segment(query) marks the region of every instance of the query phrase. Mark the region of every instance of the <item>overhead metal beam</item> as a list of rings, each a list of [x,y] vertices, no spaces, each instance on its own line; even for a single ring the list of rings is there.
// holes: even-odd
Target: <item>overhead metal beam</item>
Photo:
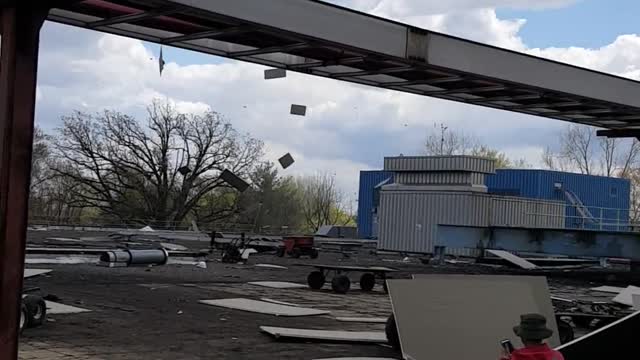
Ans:
[[[540,103],[528,104],[513,106],[507,106],[508,109],[515,110],[523,109],[542,108],[547,108],[551,109],[555,108],[564,107],[577,106],[584,105],[580,102],[572,101],[566,101],[568,102],[546,103]],[[555,114],[554,112],[549,114]]]
[[[530,94],[528,95],[502,96],[491,97],[487,98],[475,99],[467,100],[467,102],[474,103],[499,102],[504,101],[510,102],[514,102],[526,100],[533,100],[540,99],[542,96],[538,94]]]
[[[138,13],[119,16],[113,17],[98,21],[88,23],[87,26],[88,28],[92,29],[105,26],[113,25],[123,23],[130,23],[143,20],[160,16],[169,15],[177,12],[185,8],[184,7],[178,6],[168,7],[154,10],[146,11],[142,11]]]
[[[376,75],[391,74],[400,72],[404,72],[412,70],[412,67],[408,66],[400,66],[402,67],[397,67],[375,70],[368,70],[338,73],[331,75],[332,78],[359,77],[363,76]]]
[[[0,360],[15,360],[18,356],[18,325],[19,325],[26,239],[26,233],[33,136],[39,39],[40,30],[50,9],[39,2],[25,4],[21,2],[11,7],[0,8],[0,27],[1,31],[0,78]]]
[[[460,94],[471,94],[476,93],[487,92],[500,91],[505,89],[505,86],[485,86],[483,87],[470,88],[448,89],[442,90],[424,91],[424,94],[429,95],[439,95]]]
[[[461,76],[445,76],[445,77],[430,79],[424,79],[416,80],[404,81],[385,83],[386,86],[401,86],[424,85],[434,85],[443,83],[456,82],[466,80]]]
[[[304,63],[287,65],[286,68],[290,70],[299,70],[320,67],[355,64],[363,62],[366,58],[363,56],[357,56],[355,57],[345,58],[333,60],[315,61]]]
[[[640,137],[640,129],[611,129],[607,130],[598,130],[596,133],[597,136],[612,138],[623,138],[636,137],[636,138]]]
[[[233,58],[273,53],[285,53],[289,51],[298,50],[310,47],[310,45],[306,43],[295,43],[295,44],[280,46],[276,46],[251,50],[238,51],[234,52],[229,52],[228,55]]]
[[[205,31],[196,33],[172,37],[164,39],[161,42],[164,44],[170,44],[178,42],[194,40],[206,38],[215,38],[223,36],[234,35],[240,34],[252,31],[250,27],[239,26],[225,29]]]

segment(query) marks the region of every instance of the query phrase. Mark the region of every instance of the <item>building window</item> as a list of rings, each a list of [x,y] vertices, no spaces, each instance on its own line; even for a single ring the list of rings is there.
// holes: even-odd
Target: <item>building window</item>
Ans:
[[[617,197],[618,194],[617,189],[618,188],[612,187],[610,190],[610,196],[613,197]]]

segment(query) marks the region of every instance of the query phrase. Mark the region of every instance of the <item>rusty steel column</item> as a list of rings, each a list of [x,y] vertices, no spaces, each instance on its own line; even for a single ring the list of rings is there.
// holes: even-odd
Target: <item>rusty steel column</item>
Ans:
[[[0,8],[1,47],[0,52],[0,360],[17,360],[18,332],[26,239],[26,233],[33,133],[39,38],[40,29],[49,9],[39,8],[37,3],[28,1],[20,1]]]

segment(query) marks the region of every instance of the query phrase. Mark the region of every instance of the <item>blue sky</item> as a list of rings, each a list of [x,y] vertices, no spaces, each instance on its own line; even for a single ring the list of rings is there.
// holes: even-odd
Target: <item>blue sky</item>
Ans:
[[[531,47],[568,47],[572,46],[587,47],[600,47],[612,43],[619,34],[640,34],[640,26],[638,22],[640,11],[640,1],[634,0],[581,0],[573,5],[557,9],[531,10],[498,9],[497,15],[502,18],[523,18],[528,20],[519,33],[527,45]]]
[[[157,60],[159,45],[55,24],[46,23],[42,34],[36,122],[49,131],[60,125],[60,117],[74,110],[92,112],[112,108],[144,120],[145,105],[157,98],[172,100],[184,111],[195,112],[210,108],[224,114],[235,127],[265,141],[267,148],[266,159],[274,161],[285,152],[291,152],[298,161],[284,173],[294,175],[318,172],[338,173],[340,185],[351,194],[357,188],[358,170],[381,168],[384,155],[420,154],[425,139],[436,123],[477,137],[480,142],[503,151],[513,158],[524,158],[535,166],[545,148],[557,146],[559,133],[566,125],[558,121],[461,104],[409,94],[376,89],[291,72],[285,79],[263,81],[263,67],[173,48],[164,47],[164,56],[167,63],[163,77],[158,76]],[[436,31],[443,32],[515,50],[633,78],[640,79],[640,36],[636,36],[640,1],[622,0],[613,1],[591,0],[334,0],[334,2]],[[307,104],[309,113],[305,118],[288,115],[290,103]]]

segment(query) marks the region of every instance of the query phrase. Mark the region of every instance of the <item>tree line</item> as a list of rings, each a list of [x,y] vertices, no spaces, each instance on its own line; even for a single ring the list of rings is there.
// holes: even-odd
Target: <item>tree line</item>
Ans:
[[[248,231],[282,230],[312,232],[326,224],[352,224],[354,219],[348,208],[347,202],[332,176],[320,173],[302,177],[282,176],[275,164],[264,160],[263,142],[247,134],[238,132],[221,114],[211,110],[200,114],[184,114],[169,102],[155,101],[148,106],[146,119],[144,123],[131,116],[110,110],[92,114],[77,111],[62,118],[62,125],[49,134],[36,128],[34,139],[30,201],[30,221],[65,224],[109,224],[148,225],[159,228],[183,228],[193,223],[224,228],[239,223]],[[220,175],[226,168],[252,185],[241,194],[222,180]]]

